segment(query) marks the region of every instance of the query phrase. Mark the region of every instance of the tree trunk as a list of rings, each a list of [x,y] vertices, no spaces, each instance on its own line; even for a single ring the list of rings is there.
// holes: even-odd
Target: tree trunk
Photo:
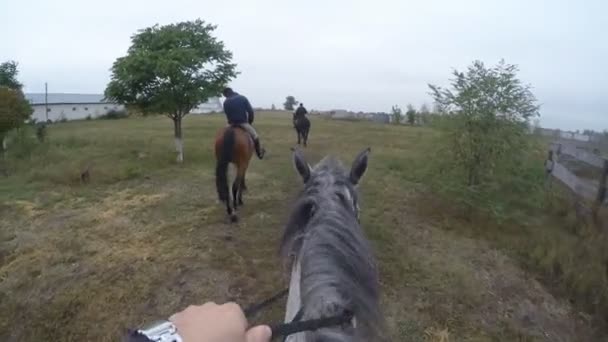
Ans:
[[[0,135],[0,175],[3,175],[8,176],[8,169],[6,165],[7,164],[6,157],[6,153],[7,145],[6,147],[7,142],[5,136]]]
[[[180,114],[176,114],[173,119],[174,125],[174,130],[175,144],[177,155],[177,161],[178,163],[182,163],[184,159],[183,149],[182,126],[182,117]]]
[[[8,140],[5,135],[0,135],[0,155],[4,156],[8,148]]]

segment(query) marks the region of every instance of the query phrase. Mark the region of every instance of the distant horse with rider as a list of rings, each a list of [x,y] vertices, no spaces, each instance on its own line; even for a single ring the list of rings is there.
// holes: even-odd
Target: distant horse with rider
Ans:
[[[297,135],[297,143],[299,146],[302,142],[304,147],[308,146],[307,145],[308,137],[311,125],[310,120],[306,117],[307,111],[301,102],[299,106],[296,110],[293,115],[293,122]]]
[[[216,168],[216,186],[219,200],[226,204],[226,210],[231,222],[239,221],[236,213],[238,206],[243,205],[242,194],[246,190],[245,175],[254,151],[256,152],[259,159],[263,159],[265,151],[261,146],[257,132],[252,126],[254,119],[254,112],[251,105],[246,97],[237,93],[230,88],[225,88],[223,94],[226,98],[223,105],[228,122],[228,126],[220,129],[216,135],[215,144]],[[236,176],[232,186],[232,198],[228,184],[228,168],[231,163],[236,166]]]

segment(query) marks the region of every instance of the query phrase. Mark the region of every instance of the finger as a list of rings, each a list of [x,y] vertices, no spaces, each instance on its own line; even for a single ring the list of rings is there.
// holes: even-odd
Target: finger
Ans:
[[[241,307],[237,304],[233,302],[230,302],[223,305],[223,306],[230,314],[234,316],[235,319],[238,319],[240,326],[241,324],[242,331],[245,331],[247,329],[248,323],[243,311]]]
[[[246,332],[246,342],[268,342],[270,341],[272,336],[272,332],[269,326],[263,325],[259,326],[257,326],[250,329]]]

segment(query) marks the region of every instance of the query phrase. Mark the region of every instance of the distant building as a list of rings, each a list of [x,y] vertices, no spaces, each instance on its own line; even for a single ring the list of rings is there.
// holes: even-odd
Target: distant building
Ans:
[[[111,111],[121,111],[125,109],[124,105],[105,100],[103,94],[85,94],[63,93],[49,93],[45,102],[45,93],[28,93],[24,97],[31,103],[33,110],[32,118],[39,122],[44,122],[48,121],[55,122],[65,119],[70,120],[84,119],[88,117],[94,118],[106,114]],[[222,111],[222,105],[218,97],[212,97],[207,102],[198,106],[191,111],[192,114],[202,114]]]
[[[386,113],[373,113],[371,116],[371,121],[382,123],[389,123],[392,121],[390,115]]]
[[[349,112],[349,111],[341,109],[333,109],[335,110],[331,110],[330,113],[331,117],[337,119],[341,119],[354,118],[354,114]]]
[[[561,131],[560,133],[560,137],[564,139],[577,140],[577,141],[588,142],[590,137],[586,135],[574,132]]]
[[[58,93],[48,93],[45,101],[45,93],[28,93],[24,95],[31,104],[33,109],[32,118],[40,122],[52,121],[53,122],[65,119],[68,120],[83,119],[88,116],[95,117],[105,114],[113,110],[124,110],[124,106],[108,101],[104,101],[104,96],[100,94],[80,94]]]
[[[222,112],[223,108],[222,100],[218,97],[212,97],[206,102],[202,104],[201,104],[190,111],[191,114],[204,114]]]

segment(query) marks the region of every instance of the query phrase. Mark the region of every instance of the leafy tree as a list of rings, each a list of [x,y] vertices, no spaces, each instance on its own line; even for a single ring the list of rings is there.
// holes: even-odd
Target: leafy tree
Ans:
[[[8,61],[0,64],[0,86],[4,86],[14,90],[22,91],[22,84],[17,80],[18,70],[18,64],[14,61]]]
[[[419,112],[421,115],[425,115],[430,113],[430,111],[428,106],[426,103],[424,104],[420,107]]]
[[[13,129],[20,127],[29,119],[33,111],[28,101],[24,98],[23,93],[19,90],[11,89],[5,86],[0,86],[0,152],[4,152],[5,146],[5,140],[7,133]]]
[[[298,101],[296,101],[295,97],[290,95],[286,97],[286,101],[284,104],[285,111],[286,110],[294,110],[294,108],[298,103]]]
[[[453,188],[458,193],[468,195],[467,202],[473,200],[492,189],[497,189],[521,174],[517,169],[522,166],[529,140],[527,134],[529,120],[538,115],[539,107],[529,85],[524,85],[517,77],[517,67],[501,60],[498,65],[488,68],[481,61],[476,61],[464,72],[454,71],[449,89],[429,84],[432,96],[441,111],[448,119],[440,126],[444,131],[442,135],[443,142],[442,147],[447,154],[441,158],[447,163],[441,170],[450,173],[450,178],[459,179],[464,186]]]
[[[533,130],[532,130],[534,134],[539,135],[541,134],[541,129],[540,120],[541,119],[537,118],[533,120]]]
[[[406,108],[407,108],[406,115],[408,124],[413,125],[415,124],[417,112],[413,106],[414,105],[408,104]]]
[[[182,119],[196,106],[221,93],[222,88],[237,75],[236,64],[232,63],[232,53],[226,49],[223,43],[212,35],[217,26],[215,26],[198,19],[194,21],[184,22],[162,26],[157,25],[138,31],[131,39],[132,43],[126,56],[119,58],[113,63],[111,80],[105,91],[105,97],[146,114],[164,114],[174,122],[174,132],[178,163],[183,161]]]
[[[36,136],[39,142],[44,142],[44,139],[45,141],[47,135],[46,124],[45,122],[40,122],[42,123],[35,123],[36,131]]]
[[[419,123],[423,125],[427,125],[430,122],[431,118],[431,114],[428,106],[425,102],[420,108],[418,112]]]
[[[400,124],[402,120],[403,116],[401,108],[397,105],[393,105],[391,110],[391,114],[393,118],[393,123],[396,124]]]
[[[444,112],[442,112],[442,108],[438,103],[434,103],[433,105],[433,109],[432,110],[433,114],[440,115]]]
[[[4,152],[6,144],[5,140],[7,133],[13,129],[21,127],[30,117],[33,111],[28,101],[26,100],[22,91],[22,85],[17,79],[18,72],[17,63],[13,61],[8,61],[0,64],[0,152]]]

